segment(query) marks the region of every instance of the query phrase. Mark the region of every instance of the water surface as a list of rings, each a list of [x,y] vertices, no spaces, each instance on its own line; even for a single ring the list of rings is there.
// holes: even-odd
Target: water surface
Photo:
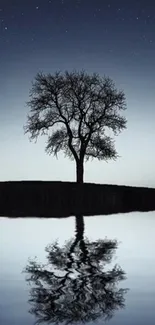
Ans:
[[[77,324],[82,324],[78,320],[79,315],[75,307],[80,308],[85,307],[81,303],[83,295],[86,297],[85,302],[86,314],[81,313],[85,319],[85,324],[103,324],[105,317],[108,313],[112,314],[108,324],[114,325],[142,325],[147,323],[153,325],[155,318],[155,256],[154,252],[155,242],[155,212],[147,213],[134,213],[103,216],[84,217],[84,236],[78,239],[83,242],[76,254],[67,255],[77,238],[75,231],[75,217],[71,217],[63,219],[16,219],[0,218],[0,320],[2,324],[9,325],[33,325],[38,319],[34,313],[28,313],[32,307],[29,301],[32,297],[32,290],[37,286],[33,283],[28,284],[26,280],[27,274],[22,271],[29,265],[29,258],[34,261],[36,256],[38,263],[47,263],[48,252],[44,249],[53,243],[57,240],[60,249],[57,255],[51,256],[52,260],[61,253],[61,260],[63,265],[57,260],[50,270],[60,277],[64,276],[69,269],[68,277],[63,282],[62,293],[59,302],[58,309],[62,313],[58,316],[57,307],[51,307],[55,311],[49,315],[51,324],[55,324],[56,319],[60,319],[65,321],[71,319]],[[51,287],[55,286],[57,293],[59,289],[58,283],[50,277],[50,282],[43,288],[47,298],[51,297]],[[40,287],[39,291],[39,296],[33,294],[33,298],[40,299],[38,313],[43,312],[43,308],[49,311],[49,302],[42,304],[43,292]],[[88,308],[91,303],[92,298],[90,290],[92,284],[96,293],[96,309]],[[106,283],[104,295],[105,299],[103,309],[103,299],[99,301],[103,294],[103,281]],[[64,314],[66,300],[70,308],[70,313]],[[76,305],[73,301],[72,294],[73,290],[77,293],[76,296]],[[113,272],[116,263],[118,269],[125,273]],[[72,240],[69,246],[64,246],[66,241]],[[91,251],[91,261],[88,257],[87,251]],[[69,263],[72,256],[74,259],[74,263]],[[98,246],[92,246],[92,243],[99,243]],[[99,316],[92,319],[94,313]],[[82,283],[81,288],[85,288],[87,292],[80,288],[80,283]],[[124,279],[120,280],[121,275],[124,274]],[[98,257],[94,252],[98,249]],[[79,232],[83,232],[82,225]],[[114,246],[107,246],[112,242]],[[112,281],[116,288],[112,288]],[[96,274],[99,276],[94,281]],[[79,281],[73,281],[76,277]],[[99,288],[99,281],[102,282]],[[117,239],[117,248],[115,245]],[[61,248],[65,247],[66,251]],[[98,262],[94,260],[98,258]],[[62,280],[58,279],[62,284]],[[101,314],[101,306],[103,311]],[[64,261],[62,256],[65,256]]]

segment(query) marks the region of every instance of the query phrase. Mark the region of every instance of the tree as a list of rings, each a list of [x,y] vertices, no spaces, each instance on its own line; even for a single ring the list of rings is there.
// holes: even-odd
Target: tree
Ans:
[[[76,233],[75,240],[68,240],[61,248],[57,242],[52,243],[46,247],[47,257],[47,263],[43,264],[39,263],[35,260],[30,260],[24,271],[26,272],[26,279],[31,285],[29,302],[31,305],[30,313],[36,316],[36,324],[44,323],[53,324],[62,324],[86,323],[101,318],[105,320],[112,318],[116,310],[123,308],[125,304],[125,300],[124,296],[128,289],[117,288],[117,284],[121,281],[125,279],[125,273],[119,265],[114,265],[111,270],[106,266],[111,263],[114,254],[118,246],[117,241],[105,239],[91,242],[86,238],[84,238],[84,221],[82,216],[76,216]]]
[[[30,133],[30,139],[37,139],[39,135],[47,135],[48,138],[46,148],[47,153],[57,156],[58,152],[62,150],[64,154],[76,162],[76,179],[78,183],[83,183],[84,167],[84,161],[95,158],[102,160],[116,159],[118,156],[113,139],[113,135],[119,134],[126,126],[127,121],[125,117],[121,115],[121,111],[126,110],[126,102],[124,92],[116,89],[112,80],[108,77],[101,77],[96,73],[89,75],[84,71],[79,72],[75,71],[66,73],[57,72],[53,75],[49,74],[37,73],[30,92],[30,99],[27,104],[30,110],[25,127],[24,125],[25,133]]]

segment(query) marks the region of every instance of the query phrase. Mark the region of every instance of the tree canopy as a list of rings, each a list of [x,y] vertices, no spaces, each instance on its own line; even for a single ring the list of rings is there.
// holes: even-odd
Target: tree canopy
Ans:
[[[77,171],[77,182],[83,182],[83,163],[91,158],[96,158],[102,160],[116,159],[118,156],[115,146],[113,135],[117,135],[126,127],[127,119],[120,113],[126,109],[126,102],[124,92],[116,89],[114,82],[108,77],[101,77],[95,73],[90,75],[83,71],[78,72],[76,71],[70,72],[66,71],[65,73],[57,72],[53,75],[49,74],[38,73],[32,86],[30,93],[30,99],[27,104],[30,109],[25,127],[25,132],[30,134],[30,139],[37,139],[39,135],[47,135],[46,153],[56,155],[62,150],[66,156],[76,161]]]

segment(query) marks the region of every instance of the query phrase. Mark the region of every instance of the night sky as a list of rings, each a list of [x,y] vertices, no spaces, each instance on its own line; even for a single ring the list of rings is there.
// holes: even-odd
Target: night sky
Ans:
[[[127,100],[127,107],[126,116],[128,120],[127,128],[116,140],[116,148],[120,156],[117,162],[104,163],[96,160],[85,164],[85,180],[93,182],[124,184],[143,186],[155,186],[155,0],[132,0],[128,1],[118,0],[50,0],[0,0],[0,156],[0,180],[40,179],[51,180],[75,180],[75,165],[61,154],[58,159],[46,155],[44,151],[45,143],[45,137],[36,143],[29,143],[28,136],[24,134],[23,128],[28,110],[25,103],[28,99],[31,83],[37,72],[41,71],[53,73],[57,70],[78,70],[85,69],[88,73],[97,72],[102,76],[106,75],[113,79],[117,88],[124,90]]]

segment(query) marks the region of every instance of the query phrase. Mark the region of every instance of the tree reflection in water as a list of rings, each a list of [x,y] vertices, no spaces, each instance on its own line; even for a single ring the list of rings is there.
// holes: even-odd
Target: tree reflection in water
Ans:
[[[111,262],[118,245],[118,241],[108,239],[91,242],[86,238],[84,240],[84,221],[83,216],[76,216],[76,235],[74,240],[70,240],[65,243],[63,247],[59,246],[58,242],[55,242],[46,247],[45,251],[48,253],[47,258],[47,264],[41,264],[34,260],[30,260],[24,271],[26,274],[26,279],[31,285],[29,302],[31,306],[30,312],[36,316],[36,323],[61,324],[59,323],[70,324],[80,322],[85,323],[90,321],[94,321],[100,318],[108,320],[113,316],[115,311],[125,306],[125,300],[124,296],[128,289],[117,288],[118,283],[125,279],[125,273],[117,264],[110,269],[106,266]]]

